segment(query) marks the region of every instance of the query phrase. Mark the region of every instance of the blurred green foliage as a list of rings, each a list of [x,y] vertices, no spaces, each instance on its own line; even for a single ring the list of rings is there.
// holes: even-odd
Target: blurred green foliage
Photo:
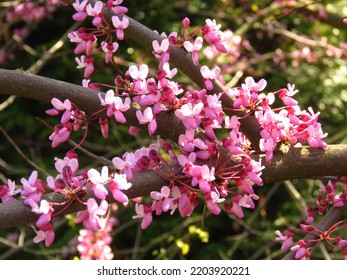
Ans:
[[[222,24],[222,29],[229,29],[235,32],[243,30],[242,36],[252,47],[248,50],[241,50],[241,59],[229,67],[237,69],[241,63],[247,63],[238,85],[250,74],[256,79],[265,78],[269,82],[266,90],[270,91],[285,87],[287,83],[294,83],[299,90],[297,96],[302,108],[313,107],[315,111],[320,111],[324,131],[329,133],[328,143],[347,143],[347,75],[346,52],[343,59],[334,58],[323,54],[315,64],[302,60],[297,68],[292,65],[290,57],[286,56],[286,66],[281,67],[273,61],[274,52],[279,49],[287,53],[302,49],[303,45],[279,34],[270,34],[267,28],[268,24],[277,24],[307,38],[326,38],[328,42],[336,46],[347,42],[346,28],[342,29],[308,17],[295,10],[287,14],[280,9],[275,9],[267,14],[260,16],[256,13],[268,7],[275,1],[227,1],[171,0],[163,1],[157,0],[147,1],[125,0],[124,4],[129,8],[129,16],[158,32],[180,31],[180,22],[186,16],[190,18],[192,26],[202,26],[207,18],[213,18]],[[246,216],[243,221],[223,213],[218,217],[211,215],[204,216],[204,205],[200,205],[193,215],[186,219],[179,218],[179,214],[158,216],[146,231],[140,231],[138,222],[131,219],[134,214],[133,207],[121,207],[116,213],[119,223],[114,232],[113,250],[117,259],[139,258],[144,259],[242,259],[281,258],[280,245],[274,241],[274,229],[284,229],[291,225],[297,225],[304,217],[297,199],[292,197],[292,190],[284,182],[257,188],[260,199],[255,211],[245,211]],[[58,122],[43,112],[52,105],[16,98],[13,104],[0,112],[0,124],[26,156],[48,172],[54,174],[54,162],[52,155],[62,157],[72,145],[66,143],[53,151],[47,139],[51,132],[47,125],[53,126]],[[73,258],[77,253],[71,241],[78,232],[79,227],[70,218],[69,223],[62,220],[57,231],[57,241],[52,248],[37,247],[29,240],[33,230],[29,227],[0,231],[0,238],[5,238],[13,232],[26,237],[22,248],[11,248],[0,239],[0,258],[29,259],[46,259]],[[73,25],[71,17],[73,10],[69,7],[61,7],[53,17],[37,24],[25,43],[36,51],[34,56],[24,50],[16,52],[14,59],[1,67],[11,69],[27,69]],[[108,140],[103,140],[96,126],[91,130],[84,147],[96,155],[111,158],[142,145],[147,145],[152,141],[141,134],[136,137],[128,135],[126,127],[119,125],[113,127]],[[76,69],[72,45],[66,40],[64,44],[37,74],[81,85],[83,72]],[[0,134],[0,183],[4,183],[8,177],[18,182],[22,177],[28,177],[33,167],[19,155],[3,134]],[[102,82],[112,82],[116,74],[122,72],[131,63],[151,63],[148,52],[143,52],[135,41],[125,41],[117,54],[122,59],[118,65],[103,66],[97,69],[93,79]],[[291,183],[299,190],[302,201],[310,203],[320,183],[316,180],[298,180]],[[347,6],[344,0],[334,1],[319,1],[319,6],[341,17],[347,17]],[[81,163],[87,168],[95,164],[95,160],[81,153]],[[249,63],[255,58],[267,57],[257,63]],[[62,248],[70,247],[68,253],[61,255]],[[208,236],[208,242],[201,237],[201,232]],[[0,96],[1,103],[6,100],[7,96]],[[73,138],[77,143],[80,135],[76,134]],[[315,258],[323,258],[319,250]],[[214,62],[201,60],[212,66]],[[335,252],[331,252],[331,257],[335,258]],[[255,19],[254,23],[244,27]],[[317,47],[316,51],[324,52]]]

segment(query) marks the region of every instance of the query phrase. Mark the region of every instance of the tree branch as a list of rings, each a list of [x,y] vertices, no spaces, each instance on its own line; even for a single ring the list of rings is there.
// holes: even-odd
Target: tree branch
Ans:
[[[29,224],[36,222],[39,216],[36,214],[31,212],[31,207],[24,205],[22,199],[11,203],[0,203],[0,229],[14,227]],[[168,183],[167,181],[152,171],[146,171],[148,172],[135,173],[132,182],[132,187],[124,192],[128,197],[130,199],[143,196],[148,194],[152,191],[159,191],[162,186]],[[60,213],[59,216],[65,215],[70,213],[74,213],[81,210],[86,209],[87,206],[75,201],[67,207],[61,206],[54,206],[55,213]],[[41,198],[52,202],[59,203],[66,201],[66,197],[64,195],[56,193],[52,193],[46,194]],[[84,199],[86,202],[89,197],[97,198],[90,191]],[[110,194],[107,198],[109,203],[114,203],[115,201]]]
[[[28,73],[21,70],[12,70],[0,69],[0,94],[19,96],[44,102],[50,102],[53,97],[63,100],[68,99],[76,105],[80,109],[84,111],[88,114],[94,113],[103,108],[97,95],[98,91],[69,83]],[[180,120],[173,114],[169,112],[162,112],[157,117],[157,122],[158,126],[156,134],[167,138],[176,141],[179,135],[185,132],[184,128]],[[124,113],[127,121],[127,125],[131,125],[147,129],[146,125],[139,124],[136,114],[136,109],[132,107],[128,111]]]
[[[337,222],[338,222],[341,216],[347,209],[347,203],[342,207],[338,208],[332,207],[328,212],[322,219],[318,225],[315,227],[319,230],[323,231],[323,232],[327,230]],[[312,240],[317,239],[317,236],[311,233],[304,238],[308,247],[315,245],[316,242],[309,242],[309,240]],[[281,259],[285,260],[294,260],[296,252],[290,251],[286,256]]]
[[[301,178],[312,178],[328,176],[338,176],[347,174],[347,166],[345,163],[347,159],[347,145],[333,145],[324,150],[308,148],[295,148],[289,153],[285,155],[275,155],[273,160],[269,163],[265,163],[265,168],[262,176],[264,183]],[[39,216],[31,212],[31,208],[24,205],[22,201],[18,201],[11,203],[4,203],[0,204],[0,228],[6,228],[35,222]],[[132,187],[124,193],[130,198],[140,197],[148,194],[152,191],[159,191],[161,187],[168,184],[169,182],[152,171],[145,171],[147,172],[135,173],[132,182]],[[76,212],[86,207],[76,201],[62,211],[62,207],[58,207],[54,210],[62,215]],[[66,200],[65,196],[58,194],[46,194],[43,199],[60,203]],[[109,203],[115,202],[110,196],[108,199]],[[253,155],[253,159],[259,159],[257,155]],[[172,171],[179,167],[172,166]],[[90,194],[85,198],[94,197],[94,196]],[[336,215],[341,212],[332,212]]]
[[[291,148],[287,154],[284,154],[279,151],[276,152],[272,161],[269,163],[262,162],[266,167],[263,173],[263,179],[267,182],[272,182],[286,180],[296,178],[310,178],[320,176],[330,176],[347,175],[347,150],[346,145],[337,145],[335,146],[330,146],[326,149],[302,148]],[[101,109],[100,102],[96,91],[76,85],[56,80],[27,73],[23,71],[13,70],[6,70],[0,69],[0,92],[3,94],[20,96],[41,101],[48,102],[54,97],[63,100],[68,98],[82,110],[90,114]],[[157,116],[158,129],[156,133],[166,138],[177,141],[179,135],[184,133],[184,129],[179,119],[169,112],[163,112]],[[126,114],[127,124],[142,127],[147,127],[139,124],[135,114],[136,110],[132,107]],[[253,154],[255,161],[264,156],[260,154]]]
[[[201,65],[194,65],[191,57],[185,50],[171,45],[170,50],[170,61],[191,80],[200,88],[204,88],[204,79],[200,72]],[[135,41],[140,46],[142,51],[147,50],[150,54],[153,50],[152,43],[155,40],[160,42],[164,39],[160,35],[142,24],[129,17],[129,26],[124,30],[125,34],[125,38],[129,38]],[[260,130],[261,130],[260,126],[254,116],[244,117],[246,113],[227,111],[227,114],[234,114],[242,118],[240,120],[241,125],[240,130],[245,134],[252,144],[255,150],[259,151]],[[232,99],[226,95],[222,95],[222,106],[228,108],[232,108]],[[213,88],[209,93],[217,93],[222,92],[225,90],[222,85],[213,82]],[[104,8],[104,16],[107,22],[112,26],[112,21],[111,19],[114,13]],[[88,3],[94,4],[96,0],[88,0]],[[72,3],[75,1],[68,0],[67,3]]]

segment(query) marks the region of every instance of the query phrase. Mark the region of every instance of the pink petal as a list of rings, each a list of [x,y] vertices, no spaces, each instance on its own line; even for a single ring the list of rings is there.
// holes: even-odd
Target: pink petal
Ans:
[[[127,203],[128,201],[128,197],[121,191],[117,189],[113,191],[113,195],[114,199],[122,203]]]

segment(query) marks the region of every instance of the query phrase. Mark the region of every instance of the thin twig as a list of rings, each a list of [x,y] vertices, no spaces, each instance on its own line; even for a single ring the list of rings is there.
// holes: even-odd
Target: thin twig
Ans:
[[[19,147],[15,142],[7,133],[3,128],[3,127],[0,126],[0,130],[6,138],[10,144],[14,147],[18,154],[31,166],[35,169],[41,172],[47,176],[50,176],[50,174],[45,170],[39,166],[25,155],[25,154]]]

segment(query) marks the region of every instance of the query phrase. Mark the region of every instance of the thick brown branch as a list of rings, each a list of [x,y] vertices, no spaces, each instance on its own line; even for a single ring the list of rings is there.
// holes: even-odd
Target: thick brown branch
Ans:
[[[98,96],[98,92],[84,87],[61,81],[27,73],[25,71],[17,70],[10,70],[0,69],[0,94],[13,95],[27,98],[45,102],[50,102],[53,97],[63,100],[68,99],[76,105],[80,109],[89,114],[95,113],[102,108]],[[179,119],[175,117],[172,113],[164,112],[157,116],[157,122],[158,126],[156,134],[175,141],[177,140],[179,135],[183,133],[184,135],[184,128]],[[140,125],[136,116],[136,108],[132,108],[124,114],[127,120],[127,124],[145,128],[147,130],[146,125]]]
[[[264,158],[263,163],[266,167],[263,173],[262,177],[265,182],[274,182],[294,179],[311,178],[317,178],[327,176],[347,176],[347,145],[331,145],[324,149],[318,149],[306,147],[298,148],[292,148],[288,153],[284,154],[279,152],[275,154],[271,162],[266,163]]]
[[[271,163],[265,163],[265,169],[262,176],[264,183],[301,178],[314,178],[328,176],[339,176],[347,174],[347,166],[345,163],[347,159],[347,145],[338,145],[334,146],[329,146],[326,150],[306,148],[295,148],[289,153],[285,155],[276,155]],[[20,225],[33,223],[39,217],[35,214],[31,213],[31,209],[20,201],[12,203],[0,204],[0,228],[6,228]],[[129,198],[141,197],[148,194],[152,191],[158,191],[163,186],[168,184],[168,181],[159,176],[154,171],[146,171],[148,172],[135,173],[134,178],[131,182],[132,186],[129,190],[125,191]],[[78,202],[75,202],[62,212],[62,215],[78,211],[86,207]],[[64,196],[55,194],[53,195],[45,195],[45,199],[56,202],[61,202],[65,200]],[[253,159],[259,159],[256,155]],[[108,202],[114,202],[112,199]],[[59,206],[56,210],[59,212]]]
[[[24,205],[22,199],[11,203],[0,203],[0,229],[35,223],[39,216],[31,212],[31,207]],[[156,175],[153,171],[146,171],[148,172],[134,174],[133,180],[131,181],[132,187],[124,192],[130,199],[143,196],[148,194],[152,191],[159,191],[162,186],[169,183],[161,177]],[[76,201],[72,202],[65,210],[64,206],[55,206],[55,213],[60,213],[60,216],[86,209],[86,206]],[[44,195],[42,199],[58,203],[66,202],[66,198],[62,194],[52,193],[50,194]],[[115,202],[110,194],[107,199],[109,203]],[[85,201],[93,196],[90,192],[86,198],[85,196]]]

